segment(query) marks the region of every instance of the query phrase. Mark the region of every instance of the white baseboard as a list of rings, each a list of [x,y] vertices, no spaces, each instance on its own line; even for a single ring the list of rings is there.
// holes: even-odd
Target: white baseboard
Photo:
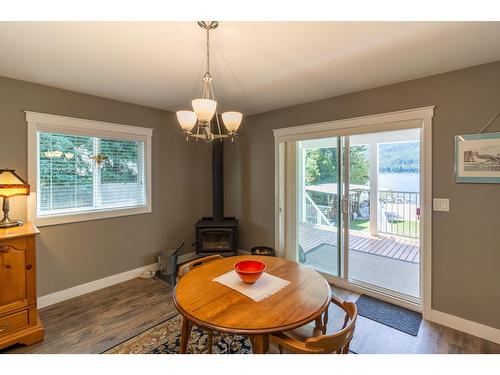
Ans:
[[[42,308],[75,297],[101,289],[138,277],[143,271],[157,271],[159,267],[158,263],[154,263],[148,265],[114,275],[104,278],[96,280],[67,289],[56,292],[46,295],[37,298],[37,302],[38,308]],[[185,254],[178,257],[178,263],[186,262],[196,258],[196,252],[190,252],[192,253]]]
[[[430,310],[430,321],[476,336],[496,343],[500,344],[500,329],[498,329],[472,321],[468,320],[449,314],[435,310]]]
[[[43,296],[37,298],[37,302],[38,308],[42,308],[77,296],[92,292],[104,288],[129,280],[138,277],[143,271],[154,271],[158,270],[158,263],[154,263],[149,265],[141,267],[114,275],[93,281]]]

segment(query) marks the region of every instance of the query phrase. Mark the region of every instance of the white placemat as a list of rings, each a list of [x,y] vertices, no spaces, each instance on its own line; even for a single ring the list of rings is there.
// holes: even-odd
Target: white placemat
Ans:
[[[247,296],[257,302],[262,300],[276,293],[288,285],[291,282],[264,272],[260,278],[253,284],[247,284],[242,281],[234,270],[230,271],[212,280],[229,287]]]

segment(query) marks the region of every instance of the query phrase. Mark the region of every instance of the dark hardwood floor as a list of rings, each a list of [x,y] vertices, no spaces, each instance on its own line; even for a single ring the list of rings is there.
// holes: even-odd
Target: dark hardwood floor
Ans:
[[[45,327],[45,341],[28,347],[18,346],[5,349],[1,353],[100,353],[177,314],[172,301],[172,288],[161,280],[155,279],[135,279],[84,295],[41,309],[40,315]],[[357,325],[351,348],[354,352],[362,354],[367,353],[500,353],[500,345],[436,324],[423,321],[417,338],[360,316]],[[334,293],[347,300],[356,300],[360,294],[333,287]],[[329,321],[331,325],[337,324],[339,315],[332,309],[332,316]]]
[[[172,289],[168,284],[158,279],[141,279],[137,278],[40,309],[40,317],[45,328],[45,337],[44,341],[28,347],[18,346],[3,352],[14,353],[100,353],[120,343],[169,318],[177,313],[173,304]]]

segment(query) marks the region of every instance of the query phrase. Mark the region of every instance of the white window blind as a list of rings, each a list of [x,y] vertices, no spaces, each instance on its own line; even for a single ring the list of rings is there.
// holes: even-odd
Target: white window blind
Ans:
[[[39,193],[38,216],[93,210],[143,206],[146,202],[144,178],[144,142],[137,141],[108,139],[96,137],[39,132]]]
[[[89,122],[89,128],[80,123],[75,126],[69,120],[66,127],[62,119],[71,119],[58,116],[54,116],[57,123],[51,124],[44,121],[34,122],[35,133],[33,137],[36,141],[36,168],[31,164],[29,171],[36,170],[36,216],[30,213],[34,207],[29,208],[29,218],[39,225],[60,223],[140,213],[150,212],[149,181],[150,171],[149,154],[151,137],[140,133],[151,129],[139,128],[133,130],[128,126],[110,124],[106,127],[98,126],[93,122]],[[30,185],[33,186],[33,176],[29,175]],[[135,130],[137,134],[122,132],[125,130],[131,132]]]

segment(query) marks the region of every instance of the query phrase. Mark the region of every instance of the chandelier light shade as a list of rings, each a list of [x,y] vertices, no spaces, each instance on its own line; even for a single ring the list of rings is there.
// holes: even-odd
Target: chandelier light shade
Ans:
[[[192,128],[195,126],[197,120],[197,116],[196,115],[193,111],[188,111],[184,110],[182,111],[177,111],[177,118],[181,127],[182,127],[183,131],[187,133],[191,133]]]
[[[206,30],[206,73],[202,76],[203,85],[202,98],[192,100],[192,105],[193,111],[177,111],[177,118],[187,140],[191,137],[209,142],[218,139],[230,138],[233,141],[241,124],[243,115],[239,112],[229,111],[221,114],[227,133],[223,133],[219,118],[217,111],[218,104],[215,98],[212,83],[212,77],[210,73],[210,31],[218,27],[218,21],[199,21],[198,24],[202,29]]]
[[[223,121],[223,122],[227,130],[228,130],[229,134],[233,134],[236,133],[241,123],[243,114],[239,112],[225,112],[221,114]]]
[[[203,123],[209,123],[212,119],[216,111],[217,103],[215,100],[207,99],[193,99],[192,102],[192,106],[198,120]]]

